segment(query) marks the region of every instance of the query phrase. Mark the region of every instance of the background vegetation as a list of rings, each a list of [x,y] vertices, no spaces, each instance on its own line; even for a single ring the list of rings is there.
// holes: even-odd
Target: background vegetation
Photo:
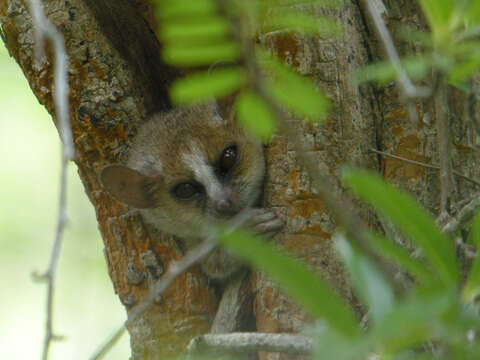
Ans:
[[[319,322],[310,332],[315,342],[314,350],[317,358],[348,359],[366,358],[373,354],[384,359],[434,358],[467,359],[480,357],[480,348],[476,339],[480,324],[476,302],[480,286],[480,263],[474,259],[471,271],[464,271],[465,282],[460,276],[464,259],[458,260],[455,256],[467,248],[480,244],[480,220],[467,219],[463,234],[453,232],[462,246],[455,248],[455,242],[441,231],[430,214],[413,200],[371,173],[349,169],[344,172],[343,184],[362,200],[374,207],[380,217],[387,218],[407,240],[417,248],[413,256],[392,240],[355,226],[350,220],[353,216],[340,207],[341,202],[327,196],[331,193],[319,177],[316,166],[297,143],[299,162],[307,168],[313,184],[332,212],[336,213],[342,228],[336,233],[336,244],[358,297],[364,306],[365,316],[360,322],[342,299],[336,297],[323,280],[300,263],[247,233],[239,232],[220,236],[222,243],[231,248],[240,256],[270,275]],[[206,66],[217,60],[238,64],[229,68],[198,73],[176,84],[173,91],[176,102],[186,103],[239,90],[235,105],[240,119],[261,136],[268,139],[276,125],[294,144],[298,134],[290,134],[282,117],[285,109],[300,118],[314,121],[323,118],[328,107],[324,98],[309,82],[247,41],[257,29],[247,26],[231,36],[226,19],[248,17],[250,9],[245,8],[243,14],[230,14],[224,19],[208,8],[205,14],[213,23],[213,39],[210,24],[200,24],[192,29],[176,26],[173,20],[165,33],[166,59],[175,65]],[[424,96],[445,107],[448,102],[447,86],[453,85],[470,95],[468,101],[475,101],[473,75],[478,72],[480,56],[478,38],[480,19],[480,4],[474,1],[424,0],[420,2],[432,35],[411,32],[421,44],[417,56],[414,73],[407,67],[405,74],[399,63],[372,66],[363,80],[393,81],[409,75],[416,79],[422,79],[431,88],[427,91],[406,91],[408,83],[403,85],[403,95],[412,102]],[[28,239],[19,239],[22,248],[7,245],[4,251],[10,262],[18,252],[24,257],[28,244],[34,241],[44,244],[37,229],[46,223],[46,217],[55,206],[36,201],[40,193],[49,195],[42,185],[56,183],[40,174],[55,174],[55,169],[47,169],[41,159],[23,159],[12,162],[12,173],[19,174],[18,179],[13,176],[2,188],[5,198],[22,205],[14,221],[6,222],[4,227],[9,244],[18,244],[13,239],[17,231]],[[100,266],[102,262],[84,254],[86,234],[79,230],[80,241],[70,243],[80,247],[64,251],[64,260],[70,253],[73,259],[68,262],[74,277],[70,284],[92,284],[86,277],[90,270]],[[25,132],[15,128],[11,135],[1,132],[16,144],[8,148],[8,156],[13,152],[24,153],[26,145],[45,151],[47,157],[54,157],[43,144],[57,142],[44,139],[39,144],[26,138]],[[64,297],[57,295],[57,301],[87,304],[95,298],[79,299],[87,293],[77,286],[69,292]],[[394,276],[378,262],[380,258],[396,263],[395,275],[403,275],[408,279],[400,290]],[[449,187],[441,181],[440,215],[449,216]],[[170,12],[163,10],[161,16],[193,16],[192,9],[179,7],[175,0]],[[440,177],[452,170],[445,169],[444,164],[452,164],[449,153],[439,148]],[[202,45],[203,53],[189,46],[200,38],[213,44],[211,50]],[[101,300],[90,307],[93,317],[103,313]],[[436,121],[448,120],[448,113],[437,105]],[[97,338],[92,326],[78,337],[84,345],[88,333]],[[22,190],[16,188],[27,178],[36,182]],[[78,304],[69,313],[87,318]],[[439,132],[439,143],[448,144],[447,132]],[[299,17],[289,25],[307,30]],[[14,313],[6,324],[18,322],[18,314]],[[10,278],[14,286],[23,285],[22,280]],[[25,203],[31,204],[32,214],[25,212]],[[16,262],[25,270],[30,261]],[[68,324],[78,324],[77,319],[67,319]],[[293,90],[294,96],[285,96],[287,89]],[[80,228],[95,228],[90,224],[82,224]],[[22,298],[38,298],[25,293]],[[68,269],[60,272],[61,276],[70,273]],[[248,124],[249,119],[255,119],[258,123]],[[8,214],[13,213],[12,209],[5,207]],[[37,127],[31,125],[27,134]],[[24,200],[18,202],[17,192]],[[5,191],[10,185],[15,191]],[[61,277],[57,287],[62,288]],[[70,341],[69,349],[75,348]]]
[[[318,166],[303,148],[301,135],[293,133],[286,122],[286,112],[293,113],[298,119],[321,122],[328,105],[312,82],[293,71],[281,61],[249,41],[257,31],[257,26],[273,18],[271,30],[289,29],[307,34],[313,29],[321,34],[338,32],[333,23],[320,22],[321,16],[306,16],[300,7],[269,15],[259,20],[263,2],[251,1],[230,3],[226,10],[213,0],[202,1],[210,6],[198,10],[169,0],[163,1],[158,13],[164,23],[165,59],[177,66],[212,65],[214,59],[206,55],[215,54],[214,58],[239,64],[229,68],[194,74],[174,84],[171,97],[179,103],[189,103],[213,95],[219,97],[233,90],[238,91],[235,107],[239,120],[259,136],[268,137],[275,127],[295,146],[298,163],[306,167],[317,193],[337,217],[336,247],[350,277],[354,291],[364,307],[365,315],[361,325],[343,299],[339,299],[323,279],[275,247],[244,232],[222,235],[221,242],[245,260],[274,278],[291,297],[297,300],[321,325],[310,331],[314,341],[314,358],[319,359],[362,359],[374,354],[382,359],[412,359],[416,358],[475,359],[480,357],[480,347],[476,339],[480,324],[476,302],[480,285],[480,263],[477,256],[464,283],[460,275],[462,267],[466,263],[462,248],[456,249],[453,237],[465,247],[480,244],[480,217],[472,224],[473,211],[468,218],[463,215],[464,233],[445,235],[439,225],[452,220],[452,160],[450,152],[450,122],[457,120],[448,114],[449,86],[454,86],[469,94],[466,104],[474,109],[476,83],[472,78],[480,68],[480,43],[478,39],[480,23],[480,2],[471,0],[420,0],[419,4],[425,16],[430,32],[404,28],[406,42],[418,42],[418,51],[404,70],[378,9],[371,0],[365,2],[380,39],[387,51],[388,61],[371,65],[360,74],[359,79],[385,83],[397,81],[403,99],[413,103],[427,97],[435,103],[440,171],[440,194],[439,217],[436,222],[430,213],[406,194],[389,185],[375,173],[357,169],[345,169],[342,179],[344,186],[375,209],[378,215],[390,221],[404,238],[418,249],[417,255],[409,254],[394,238],[388,239],[361,225],[344,200],[331,195],[332,189],[319,172]],[[410,77],[425,84],[429,89],[416,88]],[[283,2],[271,0],[267,6],[282,8]],[[385,267],[383,259],[393,262],[399,269]],[[309,2],[312,6],[333,5],[319,2]],[[471,112],[469,121],[476,121],[477,115]],[[403,275],[409,280],[403,283],[398,279]],[[203,52],[199,52],[197,42],[201,42]],[[192,20],[195,14],[203,20]],[[457,216],[462,219],[463,208]]]
[[[38,358],[43,343],[45,315],[45,286],[32,280],[32,272],[42,272],[46,269],[54,234],[57,209],[60,147],[58,134],[49,115],[33,95],[19,67],[9,56],[2,43],[0,47],[0,152],[2,160],[2,168],[0,178],[0,260],[1,267],[0,280],[6,291],[1,294],[0,306],[0,357],[4,359],[29,360]],[[66,342],[57,342],[51,351],[51,359],[86,359],[99,344],[100,340],[125,318],[125,311],[113,291],[103,256],[103,245],[97,229],[94,210],[85,194],[74,164],[70,164],[68,202],[70,221],[67,228],[65,245],[60,259],[56,292],[54,321],[57,330],[66,337]],[[106,359],[124,359],[129,352],[128,336],[124,336],[116,348],[109,353]]]

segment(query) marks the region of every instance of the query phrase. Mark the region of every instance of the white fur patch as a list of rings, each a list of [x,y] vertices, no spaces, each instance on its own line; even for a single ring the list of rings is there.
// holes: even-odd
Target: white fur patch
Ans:
[[[141,173],[148,176],[154,176],[162,174],[163,168],[161,161],[153,156],[153,155],[148,153],[135,151],[130,154],[130,157],[128,162],[130,166],[131,166]]]
[[[197,145],[191,146],[192,151],[183,155],[183,160],[185,164],[194,174],[194,178],[204,186],[206,190],[208,196],[214,200],[221,199],[225,196],[223,187],[222,186],[215,175],[213,167],[209,164],[207,162],[203,153]]]
[[[208,103],[207,108],[210,115],[210,116],[207,117],[209,124],[215,127],[225,126],[225,120],[221,115],[218,108],[216,101],[213,99],[212,101]]]

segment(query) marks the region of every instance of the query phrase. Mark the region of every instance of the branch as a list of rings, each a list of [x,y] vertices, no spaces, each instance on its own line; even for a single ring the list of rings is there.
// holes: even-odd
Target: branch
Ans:
[[[477,136],[480,135],[480,116],[476,110],[476,106],[478,89],[477,88],[478,86],[476,81],[470,80],[470,92],[467,98],[467,121],[471,121],[473,123],[475,131]]]
[[[146,296],[141,301],[141,302],[130,310],[128,316],[128,320],[114,332],[114,336],[97,349],[93,355],[88,359],[93,360],[100,360],[118,340],[125,327],[132,323],[142,315],[144,311],[148,309],[154,302],[172,283],[176,278],[188,270],[193,265],[211,252],[216,246],[216,244],[211,236],[209,238],[191,250],[180,260],[171,262],[166,273],[155,283],[153,285]]]
[[[446,77],[442,74],[438,74],[439,85],[434,100],[436,116],[437,132],[437,143],[440,160],[440,185],[441,189],[440,200],[440,219],[448,217],[450,206],[450,200],[454,190],[452,180],[452,166],[449,151],[449,142],[448,111],[447,82]]]
[[[406,162],[415,165],[423,167],[428,168],[439,170],[440,166],[421,162],[409,159],[395,155],[385,152],[373,149],[370,149],[372,152],[388,157]],[[457,171],[453,170],[452,169],[452,174],[453,174],[461,178],[478,186],[480,186],[480,182],[465,175]]]
[[[440,178],[441,188],[440,211],[440,218],[447,218],[453,188],[452,179],[452,168],[450,158],[448,152],[448,110],[447,87],[446,79],[442,74],[436,78],[439,82],[435,98],[435,105],[437,120],[437,133],[438,145],[440,156]],[[386,51],[388,57],[396,72],[397,76],[398,85],[401,91],[402,95],[408,99],[430,96],[431,90],[415,87],[404,70],[401,65],[400,59],[388,30],[373,0],[362,0],[365,4],[372,19],[377,33]],[[414,112],[410,111],[411,115]]]
[[[59,121],[60,125],[60,135],[63,142],[63,156],[70,160],[74,160],[75,154],[69,116],[68,85],[68,78],[67,74],[68,60],[63,37],[53,24],[46,18],[39,0],[29,0],[29,3],[35,30],[35,36],[36,40],[35,44],[36,66],[39,67],[42,63],[46,61],[44,50],[44,39],[46,38],[52,41],[53,45],[55,58],[54,79],[54,97],[56,117]]]
[[[305,336],[292,334],[253,333],[252,333],[234,333],[230,334],[219,334],[221,335],[208,334],[196,337],[190,343],[187,348],[189,355],[207,353],[211,355],[222,353],[237,352],[255,352],[259,351],[276,352],[281,352],[300,355],[308,355],[312,352],[313,342],[310,338]]]
[[[54,279],[62,242],[64,230],[67,218],[66,210],[67,174],[67,169],[68,161],[73,160],[74,156],[74,150],[69,115],[67,68],[68,62],[63,37],[53,25],[46,18],[39,0],[29,0],[33,24],[35,29],[36,47],[36,66],[39,67],[41,63],[45,62],[44,43],[45,38],[52,40],[55,57],[54,80],[54,98],[56,117],[59,122],[60,136],[63,141],[62,151],[60,185],[59,206],[55,240],[52,248],[48,270],[42,275],[36,277],[47,282],[47,309],[46,332],[43,347],[42,359],[46,360],[51,342],[60,338],[53,333],[53,311]]]
[[[298,162],[307,172],[313,184],[313,188],[312,192],[322,198],[332,213],[346,231],[346,238],[350,240],[355,240],[355,246],[359,248],[364,254],[375,262],[382,273],[389,281],[395,289],[397,294],[401,294],[404,290],[396,280],[396,276],[392,269],[372,248],[366,236],[367,233],[365,224],[351,210],[353,207],[344,199],[337,197],[334,189],[330,182],[325,176],[321,175],[317,166],[317,161],[311,153],[307,151],[305,144],[300,137],[298,133],[294,131],[290,125],[284,112],[270,96],[264,85],[264,74],[258,66],[256,60],[254,45],[247,38],[243,39],[239,36],[239,43],[243,46],[244,59],[247,69],[250,73],[254,89],[259,96],[272,111],[278,122],[279,130],[295,148]]]
[[[141,301],[141,302],[131,309],[128,314],[128,319],[125,325],[128,326],[133,322],[146,310],[151,306],[158,297],[160,295],[170,286],[177,277],[181,275],[197,262],[214,250],[216,243],[212,237],[207,238],[209,239],[203,241],[202,243],[191,250],[179,261],[172,261],[169,265],[167,273],[152,286],[149,292]]]
[[[458,232],[462,228],[474,217],[480,207],[480,194],[477,193],[467,204],[463,206],[461,210],[458,212],[457,216],[453,217],[443,226],[442,231],[448,235],[451,236]]]
[[[34,280],[47,282],[47,305],[46,312],[47,316],[44,342],[43,346],[42,359],[47,360],[50,345],[52,341],[61,339],[61,337],[56,335],[53,330],[53,308],[54,286],[55,274],[63,238],[64,229],[67,221],[66,207],[67,175],[67,164],[68,160],[64,157],[62,157],[60,189],[59,204],[59,210],[54,243],[51,250],[50,261],[48,269],[45,273],[40,275],[34,274]]]
[[[90,358],[91,359],[102,359],[113,347],[119,340],[125,331],[126,330],[125,326],[120,326],[110,337],[110,338],[105,341],[105,343],[100,346],[94,353]]]
[[[422,97],[427,97],[431,95],[430,89],[424,88],[419,88],[414,85],[403,68],[401,64],[400,58],[394,44],[389,32],[374,1],[375,0],[362,0],[365,5],[374,24],[378,36],[381,41],[389,59],[397,75],[397,82],[403,96],[407,99],[412,99]]]

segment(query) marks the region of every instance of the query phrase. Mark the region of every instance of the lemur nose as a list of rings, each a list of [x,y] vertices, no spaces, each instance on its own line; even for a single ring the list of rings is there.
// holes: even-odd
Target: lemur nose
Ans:
[[[217,212],[223,215],[229,215],[232,211],[232,201],[228,199],[221,199],[216,202],[215,207]]]

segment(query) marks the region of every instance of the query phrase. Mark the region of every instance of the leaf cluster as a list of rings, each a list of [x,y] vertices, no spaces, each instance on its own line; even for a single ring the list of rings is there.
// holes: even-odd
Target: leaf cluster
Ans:
[[[232,233],[221,232],[220,241],[246,262],[268,274],[319,323],[310,331],[315,340],[314,357],[320,359],[364,359],[374,356],[383,359],[434,359],[426,347],[437,348],[435,358],[455,359],[480,358],[480,346],[468,336],[478,330],[480,322],[474,303],[480,292],[480,261],[476,257],[465,286],[459,282],[459,270],[452,241],[441,232],[431,215],[406,194],[388,184],[376,175],[362,170],[347,169],[343,175],[343,182],[355,195],[375,208],[378,214],[386,218],[421,251],[421,257],[413,257],[407,250],[383,235],[372,232],[365,234],[368,244],[378,256],[396,264],[399,273],[408,275],[413,284],[404,295],[398,295],[374,262],[356,246],[354,241],[340,231],[335,237],[338,253],[346,267],[357,295],[368,311],[369,323],[363,330],[351,308],[329,286],[326,281],[308,267],[282,250],[243,230]],[[236,119],[248,130],[266,140],[275,133],[278,110],[287,111],[302,119],[313,121],[322,120],[328,114],[329,102],[312,81],[286,66],[283,61],[258,46],[251,46],[251,39],[256,38],[260,44],[262,33],[279,31],[294,32],[301,35],[335,36],[341,32],[333,19],[319,14],[338,11],[336,1],[276,0],[232,0],[226,1],[204,0],[159,0],[158,13],[162,27],[160,34],[165,46],[163,59],[174,65],[202,69],[177,82],[170,93],[174,101],[182,105],[235,94]],[[429,34],[412,30],[406,32],[411,40],[421,43],[424,53],[403,59],[403,66],[414,80],[422,80],[433,69],[447,75],[450,82],[458,86],[470,78],[480,68],[480,0],[419,0],[430,30]],[[358,80],[385,82],[393,80],[397,75],[391,64],[381,63],[369,66],[358,73]],[[471,241],[480,246],[480,214],[472,224]]]
[[[243,230],[232,234],[224,234],[221,238],[222,243],[251,265],[264,271],[281,285],[289,295],[322,324],[311,331],[316,340],[314,358],[355,359],[365,359],[373,353],[380,359],[407,359],[430,358],[429,353],[421,349],[428,344],[436,347],[441,355],[434,358],[455,359],[474,359],[480,356],[480,344],[469,341],[467,335],[478,330],[480,319],[473,304],[480,291],[480,260],[476,258],[466,284],[460,291],[459,272],[453,243],[440,231],[431,215],[406,194],[383,181],[378,175],[362,170],[346,169],[343,176],[344,183],[359,197],[374,207],[378,213],[390,220],[412,243],[422,250],[423,256],[414,258],[401,246],[379,234],[369,233],[368,237],[371,246],[378,255],[389,260],[412,279],[415,285],[403,296],[397,295],[374,263],[341,233],[337,233],[336,242],[338,251],[351,279],[355,291],[368,311],[369,325],[363,331],[348,305],[334,293],[323,280],[306,265]],[[480,215],[473,222],[472,241],[478,244],[480,231]]]
[[[418,81],[427,78],[432,71],[446,74],[450,84],[466,91],[470,91],[467,81],[480,70],[480,3],[476,0],[417,0],[426,18],[429,32],[405,27],[398,30],[400,34],[406,42],[410,43],[417,48],[424,49],[413,56],[408,56],[402,59],[402,66],[411,78]],[[379,84],[385,84],[395,80],[397,75],[393,65],[384,61],[374,64],[370,64],[357,72],[356,77],[358,82],[373,81]]]
[[[315,86],[312,82],[286,66],[274,56],[257,47],[249,48],[244,46],[244,39],[268,31],[300,31],[305,34],[322,34],[329,37],[338,34],[339,30],[334,20],[312,15],[304,10],[314,7],[335,8],[335,2],[324,0],[318,2],[289,0],[249,1],[181,0],[158,1],[157,12],[159,21],[162,25],[159,33],[164,49],[163,54],[165,61],[176,66],[193,67],[207,67],[208,70],[198,71],[176,82],[171,89],[172,100],[177,104],[184,105],[220,98],[233,93],[237,94],[234,106],[237,120],[249,131],[265,140],[269,139],[276,131],[276,122],[274,112],[257,90],[261,86],[265,95],[299,117],[314,121],[322,120],[329,109],[329,101]],[[255,69],[250,68],[247,63],[255,64]]]

